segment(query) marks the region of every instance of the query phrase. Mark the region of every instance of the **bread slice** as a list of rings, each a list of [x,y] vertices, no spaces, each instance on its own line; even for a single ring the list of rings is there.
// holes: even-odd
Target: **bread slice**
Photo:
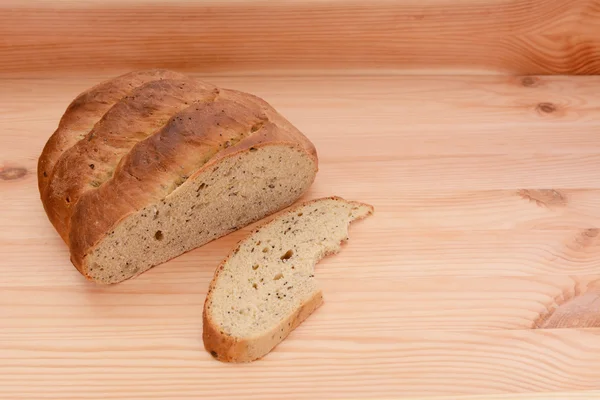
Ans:
[[[268,353],[322,304],[322,294],[314,277],[314,265],[325,256],[339,252],[341,242],[348,240],[348,227],[351,222],[371,215],[374,207],[361,203],[347,201],[337,196],[307,202],[282,213],[241,241],[218,268],[210,285],[204,307],[203,320],[203,339],[206,350],[219,360],[229,362],[249,362],[262,357]]]
[[[311,186],[318,169],[316,148],[304,135],[264,100],[250,94],[221,88],[174,72],[155,70],[131,73],[101,84],[79,96],[66,111],[56,132],[49,140],[40,158],[38,175],[41,199],[49,219],[70,249],[72,263],[88,279],[104,284],[117,283],[136,276],[152,267],[291,205]]]

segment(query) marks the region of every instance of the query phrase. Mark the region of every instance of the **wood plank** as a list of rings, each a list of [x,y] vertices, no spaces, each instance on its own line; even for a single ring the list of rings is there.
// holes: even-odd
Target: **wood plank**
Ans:
[[[595,390],[600,378],[600,370],[589,367],[596,364],[600,350],[600,330],[498,331],[459,332],[429,331],[356,334],[349,332],[315,336],[307,327],[300,327],[266,359],[252,364],[233,366],[217,362],[199,348],[200,339],[188,334],[166,338],[162,337],[108,338],[103,340],[82,338],[43,342],[26,340],[5,343],[4,358],[0,370],[0,394],[12,398],[87,399],[102,398],[129,399],[179,397],[194,397],[199,393],[208,398],[232,398],[271,399],[289,396],[299,399],[330,398],[397,398],[400,390],[404,396],[446,396]]]
[[[318,270],[317,276],[324,292],[325,304],[305,322],[308,331],[317,336],[337,335],[343,337],[350,335],[384,332],[402,334],[407,331],[453,331],[538,329],[588,327],[600,327],[594,302],[600,292],[600,275],[504,277],[492,279],[485,277],[461,278],[455,277],[403,278],[364,277],[359,279],[350,271],[322,277]],[[160,287],[148,280],[144,282],[132,281],[126,284],[108,288],[57,285],[52,287],[0,286],[0,318],[3,322],[2,341],[35,340],[41,336],[47,341],[62,340],[135,338],[139,336],[161,338],[193,336],[201,323],[201,314],[197,312],[202,306],[211,275],[206,271],[189,277],[188,281],[166,281]],[[162,326],[155,326],[156,321],[163,321]]]
[[[387,159],[396,156],[479,155],[600,154],[600,145],[595,138],[600,132],[600,122],[595,116],[600,107],[597,94],[600,89],[600,77],[526,77],[536,83],[526,86],[523,77],[340,77],[334,78],[308,77],[268,78],[200,75],[200,77],[220,85],[254,93],[268,100],[316,143],[322,160],[335,155],[335,159],[353,157]],[[104,75],[86,79],[37,79],[32,81],[17,79],[3,81],[4,91],[0,91],[0,128],[4,133],[4,139],[15,144],[10,148],[0,145],[0,159],[37,158],[46,139],[55,129],[60,117],[69,103],[76,95],[108,76]],[[344,146],[340,146],[339,135],[344,137]],[[307,101],[314,106],[307,110]]]
[[[174,3],[131,0],[106,2],[97,0],[52,2],[39,0],[25,2],[11,0],[2,2],[0,14],[0,64],[2,73],[37,76],[41,73],[67,75],[98,70],[159,66],[199,71],[251,71],[325,69],[344,70],[353,69],[396,70],[419,73],[424,71],[535,74],[593,74],[600,72],[600,8],[595,0],[464,0],[460,1],[434,0],[373,1],[369,2],[321,1],[268,2],[264,1],[181,1]]]
[[[317,272],[319,279],[334,280],[346,272],[352,281],[359,286],[364,279],[390,279],[410,277],[460,276],[483,277],[548,275],[600,274],[600,236],[590,238],[586,231],[485,231],[464,232],[456,231],[422,231],[386,229],[378,228],[375,222],[368,224],[353,233],[352,243],[339,255],[322,261]],[[3,286],[45,286],[52,281],[54,285],[79,286],[86,283],[74,269],[69,260],[68,251],[58,237],[50,239],[38,239],[2,241],[0,248],[3,255],[0,276]],[[226,255],[228,251],[247,231],[241,231],[177,258],[146,273],[137,279],[145,284],[158,285],[190,281],[205,285],[212,276],[215,267]]]
[[[600,399],[600,391],[596,390],[585,390],[587,391],[565,392],[555,392],[533,393],[504,394],[486,395],[471,395],[455,397],[439,396],[429,396],[407,397],[403,397],[404,400],[453,400],[457,399],[464,400],[544,400],[562,400],[566,399],[585,400]]]
[[[392,157],[452,155],[476,156],[489,155],[528,155],[599,154],[600,146],[595,138],[600,131],[600,122],[593,116],[600,108],[597,92],[600,88],[600,78],[588,77],[570,80],[561,77],[539,78],[539,86],[527,88],[513,78],[493,77],[400,78],[396,77],[373,79],[334,78],[323,81],[319,78],[271,79],[265,84],[263,78],[205,77],[212,82],[261,95],[282,112],[316,143],[322,161],[335,156],[334,160],[354,157],[388,159]],[[20,158],[37,158],[48,136],[53,132],[65,108],[76,95],[103,78],[80,80],[7,80],[5,92],[0,92],[0,128],[12,146],[0,146],[0,160],[16,161]],[[541,104],[556,110],[548,114],[540,111]],[[338,138],[342,133],[346,146],[341,146]],[[315,105],[310,110],[305,107],[307,100]],[[318,92],[306,87],[319,88]]]

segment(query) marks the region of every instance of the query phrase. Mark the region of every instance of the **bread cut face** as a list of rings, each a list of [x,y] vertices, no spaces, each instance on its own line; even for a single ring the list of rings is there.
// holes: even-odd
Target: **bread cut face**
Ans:
[[[322,293],[315,278],[314,265],[326,255],[338,252],[342,243],[348,239],[348,227],[351,222],[372,214],[373,207],[363,203],[347,201],[338,197],[310,201],[285,211],[241,241],[217,270],[211,283],[204,307],[203,324],[203,337],[205,348],[218,360],[230,362],[249,362],[262,357],[268,353],[322,304]]]
[[[152,203],[130,214],[107,232],[106,236],[94,246],[78,245],[88,229],[83,223],[84,215],[76,214],[75,218],[83,221],[73,227],[71,240],[76,251],[80,248],[90,248],[89,253],[83,255],[85,272],[92,280],[104,283],[116,283],[141,273],[154,266],[256,221],[293,203],[311,185],[314,174],[314,165],[304,152],[296,148],[283,145],[267,145],[250,152],[241,153],[213,163],[163,199]],[[92,203],[101,204],[102,192],[92,202],[84,204],[88,210],[94,207]],[[95,217],[100,219],[101,207]],[[86,214],[96,215],[94,210]]]
[[[286,207],[300,197],[313,183],[318,167],[316,150],[308,139],[264,100],[249,94],[220,88],[171,71],[153,70],[131,73],[100,84],[79,96],[69,107],[40,157],[38,175],[41,199],[49,219],[70,249],[72,262],[83,275],[99,283],[116,283],[135,276],[154,266]]]

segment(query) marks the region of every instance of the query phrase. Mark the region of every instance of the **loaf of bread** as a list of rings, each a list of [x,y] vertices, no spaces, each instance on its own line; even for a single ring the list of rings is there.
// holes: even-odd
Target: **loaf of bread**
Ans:
[[[72,263],[88,279],[105,284],[116,283],[135,276],[154,266],[289,206],[311,186],[318,168],[317,155],[313,144],[287,120],[263,100],[250,94],[220,88],[175,72],[163,70],[133,72],[102,83],[81,94],[69,105],[53,135],[49,139],[39,159],[38,178],[41,199],[49,219],[70,249]]]
[[[203,320],[203,337],[205,348],[217,359],[228,362],[249,362],[262,357],[268,353],[322,304],[322,293],[314,277],[314,265],[325,256],[338,252],[340,248],[340,243],[348,239],[348,225],[353,221],[373,214],[373,207],[362,203],[346,201],[337,197],[310,201],[285,211],[241,241],[218,268],[210,285],[204,307]]]

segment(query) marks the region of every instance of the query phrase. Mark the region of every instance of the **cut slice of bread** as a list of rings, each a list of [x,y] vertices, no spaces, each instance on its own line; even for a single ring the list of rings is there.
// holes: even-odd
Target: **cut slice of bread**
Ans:
[[[322,304],[322,293],[314,277],[314,265],[326,255],[337,253],[342,242],[348,240],[348,226],[353,221],[373,214],[373,207],[363,203],[347,201],[337,196],[310,201],[283,212],[242,240],[217,269],[211,283],[204,306],[203,321],[203,339],[206,350],[219,360],[229,362],[249,362],[262,357],[268,353]]]

